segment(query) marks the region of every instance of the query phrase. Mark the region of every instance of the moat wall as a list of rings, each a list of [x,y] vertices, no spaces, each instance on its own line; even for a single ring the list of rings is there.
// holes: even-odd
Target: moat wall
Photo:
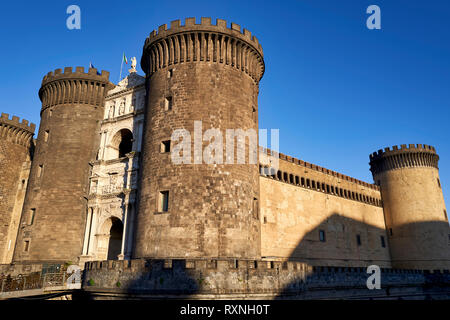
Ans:
[[[450,299],[450,271],[437,271],[382,269],[381,278],[381,289],[368,290],[366,283],[369,275],[364,268],[328,267],[312,267],[303,263],[254,260],[147,260],[141,259],[128,261],[107,261],[86,263],[83,280],[82,288],[92,299],[148,299],[157,298],[220,299],[349,299],[396,299],[400,298],[419,299]]]

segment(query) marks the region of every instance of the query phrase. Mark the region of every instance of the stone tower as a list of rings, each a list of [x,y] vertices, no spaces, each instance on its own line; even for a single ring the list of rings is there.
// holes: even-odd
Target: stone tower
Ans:
[[[439,158],[434,147],[418,144],[419,145],[410,144],[409,147],[402,145],[399,149],[396,145],[391,149],[380,150],[370,155],[370,165],[374,180],[381,188],[381,195],[383,203],[387,231],[391,252],[392,266],[396,268],[419,269],[450,269],[450,231],[438,170],[438,162]]]
[[[0,119],[0,224],[0,264],[10,263],[14,249],[21,212],[27,185],[29,171],[34,145],[32,138],[35,130],[35,124],[28,124],[27,119],[20,122],[18,117],[14,116],[10,120],[8,114],[2,113]]]
[[[95,159],[99,141],[98,126],[104,111],[104,98],[107,92],[113,86],[108,80],[110,72],[102,71],[100,76],[93,67],[86,74],[83,67],[79,67],[73,72],[71,67],[65,67],[64,72],[60,69],[48,73],[43,79],[39,94],[42,103],[40,127],[26,196],[22,214],[22,222],[14,255],[14,261],[31,261],[36,262],[49,261],[60,262],[69,261],[76,262],[78,257],[82,252],[83,240],[87,210],[88,180],[91,168],[89,162]]]
[[[142,173],[134,257],[240,257],[253,258],[260,257],[260,229],[258,209],[259,191],[259,176],[257,160],[253,162],[248,156],[250,139],[240,136],[240,142],[245,141],[246,156],[245,163],[237,164],[238,149],[226,164],[225,149],[221,158],[219,150],[217,164],[206,163],[202,153],[213,139],[209,140],[205,134],[202,146],[202,133],[211,128],[219,129],[221,137],[214,141],[222,140],[225,148],[226,129],[242,129],[246,133],[254,132],[256,141],[253,154],[257,159],[258,111],[258,100],[259,82],[264,72],[263,51],[258,41],[246,28],[241,33],[240,26],[232,23],[231,28],[227,27],[226,21],[218,19],[216,25],[211,24],[211,18],[202,18],[199,24],[195,24],[195,18],[187,18],[183,27],[179,20],[173,21],[169,30],[164,24],[150,34],[144,44],[141,66],[146,75],[147,108],[143,142]],[[185,139],[190,150],[184,148],[181,154],[189,159],[180,165],[172,161],[171,153]],[[170,141],[175,129],[186,129],[191,135],[176,141]]]

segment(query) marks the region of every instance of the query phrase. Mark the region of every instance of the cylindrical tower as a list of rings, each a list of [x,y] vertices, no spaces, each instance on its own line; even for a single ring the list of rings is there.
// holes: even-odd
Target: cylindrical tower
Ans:
[[[20,122],[18,117],[14,116],[10,120],[8,114],[2,113],[0,119],[0,224],[0,264],[10,263],[17,234],[17,230],[22,208],[27,182],[27,178],[29,171],[29,166],[32,156],[34,144],[32,139],[35,129],[35,124],[28,124],[27,119]]]
[[[99,75],[93,67],[86,74],[83,67],[79,67],[73,72],[71,67],[66,67],[62,73],[60,68],[48,73],[43,79],[39,94],[42,103],[41,118],[35,153],[31,169],[30,178],[22,214],[22,221],[14,256],[14,261],[25,261],[36,262],[49,261],[60,262],[69,261],[76,262],[82,251],[83,239],[86,219],[88,183],[90,168],[89,162],[95,159],[99,141],[98,128],[103,115],[105,94],[114,86],[109,82],[109,72],[104,71]]]
[[[258,208],[259,192],[259,177],[257,159],[258,130],[257,101],[260,80],[264,72],[264,65],[262,49],[257,39],[245,28],[241,34],[240,26],[233,23],[227,28],[226,21],[218,19],[216,25],[211,25],[211,18],[202,18],[200,24],[195,24],[195,18],[187,18],[183,27],[179,20],[173,21],[169,30],[165,25],[160,26],[157,33],[153,31],[145,41],[141,65],[146,74],[147,88],[146,122],[144,131],[142,173],[134,257],[244,257],[253,258],[260,257],[260,232]],[[187,147],[180,152],[187,161],[180,165],[172,160],[172,153],[176,152],[182,141]],[[176,141],[171,141],[172,134],[178,129],[184,129],[190,134]],[[214,164],[205,158],[213,141],[218,143],[214,152]],[[245,143],[246,158],[238,160],[238,140]],[[237,129],[238,139],[227,137],[226,129]],[[255,161],[246,156],[252,148]],[[246,138],[246,134],[256,140],[252,143]],[[226,144],[235,141],[234,148]]]
[[[439,158],[434,147],[418,144],[419,145],[410,144],[409,147],[402,145],[399,149],[396,145],[391,149],[380,150],[370,155],[370,165],[375,183],[380,185],[387,230],[390,246],[393,268],[426,269],[450,269],[450,230],[438,170],[438,162]]]

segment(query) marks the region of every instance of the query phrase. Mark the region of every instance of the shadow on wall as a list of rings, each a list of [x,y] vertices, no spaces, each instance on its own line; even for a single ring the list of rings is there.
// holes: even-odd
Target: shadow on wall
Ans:
[[[367,266],[371,264],[377,264],[383,267],[390,267],[390,258],[388,238],[384,229],[334,213],[333,213],[305,235],[290,254],[288,260],[291,261],[303,262],[313,266],[337,266],[360,267]]]
[[[450,227],[448,223],[443,221],[429,221],[407,224],[387,231],[347,218],[334,214],[305,235],[293,251],[288,260],[306,263],[311,266],[311,273],[304,277],[299,277],[283,286],[276,299],[297,298],[308,291],[307,298],[324,298],[322,293],[328,292],[328,298],[346,298],[357,297],[367,299],[377,298],[386,299],[428,299],[441,298],[450,299]],[[369,275],[366,268],[371,265],[379,266],[382,274],[381,279],[381,290],[367,290],[367,281]],[[424,239],[416,242],[415,238]]]

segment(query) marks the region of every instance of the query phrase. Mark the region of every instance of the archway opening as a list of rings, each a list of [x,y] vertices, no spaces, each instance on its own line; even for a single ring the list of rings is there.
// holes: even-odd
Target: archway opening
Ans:
[[[117,218],[111,218],[112,222],[109,234],[108,251],[107,259],[110,260],[117,260],[118,256],[121,252],[121,248],[123,232],[123,225],[121,221]]]
[[[132,132],[126,129],[125,130],[121,130],[121,141],[119,145],[119,157],[123,157],[128,153],[132,151],[133,137]]]
[[[115,134],[111,141],[110,147],[110,151],[108,159],[113,159],[125,157],[127,153],[131,152],[133,147],[133,141],[134,141],[132,132],[128,129],[122,129]]]

